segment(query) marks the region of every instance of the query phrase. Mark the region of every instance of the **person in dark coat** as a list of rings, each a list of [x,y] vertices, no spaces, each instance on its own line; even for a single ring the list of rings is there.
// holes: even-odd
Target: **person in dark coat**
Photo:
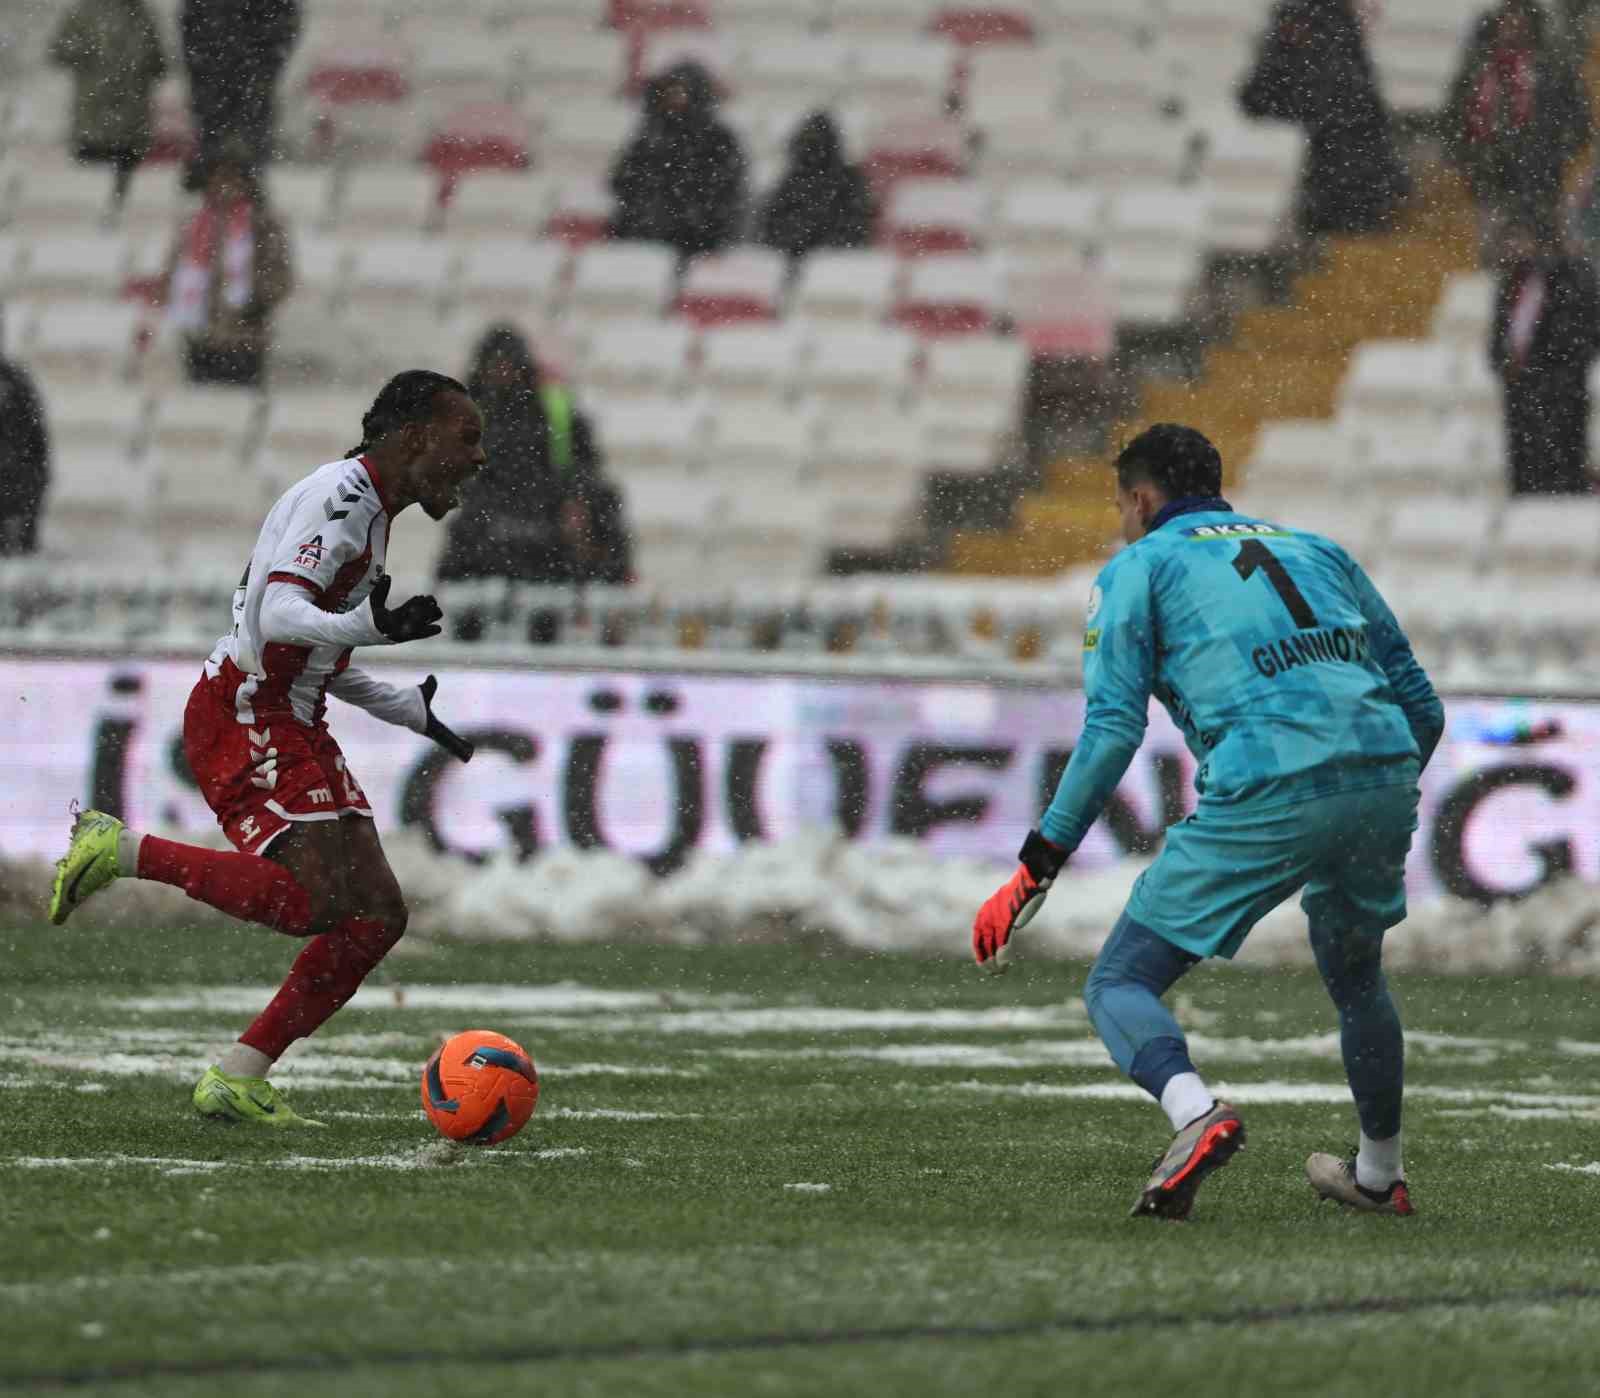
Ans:
[[[0,357],[0,557],[35,553],[38,545],[38,527],[50,474],[49,447],[42,400],[28,373],[16,363]]]
[[[222,149],[241,145],[251,153],[252,169],[258,171],[270,159],[275,128],[277,84],[300,31],[300,0],[184,0],[180,16],[181,47],[189,78],[191,108],[198,146],[184,178],[187,189],[203,189],[212,162]]]
[[[1588,493],[1592,488],[1588,468],[1589,368],[1600,351],[1600,287],[1588,260],[1565,253],[1547,231],[1522,222],[1510,226],[1501,247],[1501,267],[1488,354],[1493,368],[1503,381],[1507,452],[1513,494]]]
[[[509,324],[491,327],[479,344],[468,379],[469,394],[484,412],[487,465],[468,483],[460,509],[453,515],[438,572],[439,581],[497,577],[537,583],[626,582],[631,574],[631,544],[624,523],[620,494],[604,477],[591,426],[565,387],[545,381],[525,339]]]
[[[1545,10],[1533,0],[1507,0],[1481,17],[1452,88],[1445,115],[1445,134],[1452,155],[1465,174],[1479,208],[1484,254],[1493,256],[1504,224],[1512,220],[1544,226],[1554,219],[1568,161],[1587,144],[1591,131],[1591,116],[1577,69],[1551,34]]]
[[[610,179],[615,202],[612,232],[615,238],[658,241],[671,245],[685,257],[716,250],[734,239],[744,210],[747,161],[737,138],[717,117],[717,96],[709,74],[698,64],[685,61],[650,82],[644,96],[641,129],[615,162]]]
[[[1387,227],[1409,192],[1409,178],[1397,152],[1388,113],[1377,86],[1356,0],[1281,0],[1269,23],[1252,70],[1238,95],[1241,107],[1248,116],[1299,123],[1307,132],[1308,148],[1300,200],[1300,223],[1305,232],[1316,234],[1369,232]]]
[[[71,72],[74,83],[72,142],[75,158],[82,163],[108,163],[113,171],[112,206],[121,207],[135,170],[152,144],[152,92],[166,70],[167,62],[153,16],[142,0],[76,0],[65,14],[49,49],[51,61]]]
[[[805,119],[796,129],[789,142],[789,164],[761,214],[759,241],[797,258],[823,247],[860,248],[870,242],[873,211],[868,184],[860,169],[845,160],[839,132],[831,116],[819,110]]]

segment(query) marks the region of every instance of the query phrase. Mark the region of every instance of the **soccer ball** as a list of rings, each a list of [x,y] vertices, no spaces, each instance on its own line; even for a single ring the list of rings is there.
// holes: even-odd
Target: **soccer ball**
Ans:
[[[492,1145],[510,1138],[525,1126],[535,1109],[539,1091],[538,1073],[529,1055],[516,1042],[491,1030],[470,1030],[452,1036],[428,1060],[421,1077],[421,1101],[427,1117],[444,1136],[465,1144]]]

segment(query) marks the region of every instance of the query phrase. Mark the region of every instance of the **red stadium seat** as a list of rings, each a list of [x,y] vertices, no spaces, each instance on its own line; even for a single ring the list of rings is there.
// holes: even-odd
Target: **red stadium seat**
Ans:
[[[311,56],[305,83],[307,93],[323,102],[334,105],[365,102],[396,103],[406,101],[411,92],[409,56],[404,45],[379,33],[357,32],[330,38],[321,50]]]
[[[707,0],[609,0],[609,24],[615,29],[640,33],[661,29],[686,28],[711,28],[714,21]]]
[[[895,311],[894,320],[924,338],[981,333],[991,329],[1003,303],[1001,272],[996,261],[977,255],[953,254],[921,259],[910,265],[905,294]]]
[[[989,202],[986,192],[975,183],[945,179],[907,179],[896,184],[891,192],[884,218],[883,241],[905,256],[975,251],[983,240]]]
[[[442,118],[431,133],[424,148],[423,159],[439,171],[447,182],[447,194],[458,177],[469,171],[487,169],[525,169],[530,163],[528,118],[519,108],[505,103],[474,103],[457,108]]]
[[[545,236],[562,239],[576,248],[609,237],[613,210],[613,197],[605,179],[585,176],[564,179],[557,188],[549,217],[542,230]]]
[[[894,182],[906,178],[954,178],[964,173],[967,154],[966,134],[960,123],[952,119],[933,117],[924,119],[888,119],[875,124],[868,137],[866,166],[869,180],[881,203]]]
[[[987,4],[951,4],[940,10],[934,17],[930,27],[933,32],[947,37],[964,47],[995,43],[1031,43],[1035,37],[1033,17],[1024,5]]]
[[[1053,257],[1033,261],[1013,260],[1007,268],[1006,305],[1015,330],[1038,358],[1108,358],[1115,344],[1116,308],[1112,289],[1103,275]]]
[[[771,249],[747,247],[696,258],[689,266],[677,305],[678,314],[701,326],[777,319],[787,267],[783,254]]]

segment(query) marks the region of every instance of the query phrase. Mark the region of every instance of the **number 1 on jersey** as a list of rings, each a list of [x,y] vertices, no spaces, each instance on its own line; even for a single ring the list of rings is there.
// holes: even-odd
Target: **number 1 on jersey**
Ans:
[[[1242,579],[1247,580],[1259,569],[1264,572],[1286,607],[1297,627],[1301,629],[1312,629],[1319,625],[1316,615],[1278,557],[1260,539],[1248,539],[1242,542],[1232,565]]]

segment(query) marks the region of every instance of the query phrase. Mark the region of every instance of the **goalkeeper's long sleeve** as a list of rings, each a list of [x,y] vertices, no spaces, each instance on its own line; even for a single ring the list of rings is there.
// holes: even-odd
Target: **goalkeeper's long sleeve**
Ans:
[[[328,645],[350,647],[391,643],[378,629],[372,615],[370,602],[365,600],[349,612],[335,613],[316,606],[304,584],[274,580],[268,584],[263,594],[259,622],[262,641],[304,646]]]
[[[355,668],[348,667],[331,676],[327,684],[327,692],[342,701],[360,708],[386,722],[420,733],[427,731],[428,709],[421,688],[417,686],[394,686]]]
[[[1443,705],[1423,668],[1415,658],[1409,641],[1393,612],[1359,564],[1349,559],[1352,583],[1358,604],[1367,623],[1372,655],[1383,669],[1418,746],[1422,767],[1426,766],[1445,730],[1445,717]]]

